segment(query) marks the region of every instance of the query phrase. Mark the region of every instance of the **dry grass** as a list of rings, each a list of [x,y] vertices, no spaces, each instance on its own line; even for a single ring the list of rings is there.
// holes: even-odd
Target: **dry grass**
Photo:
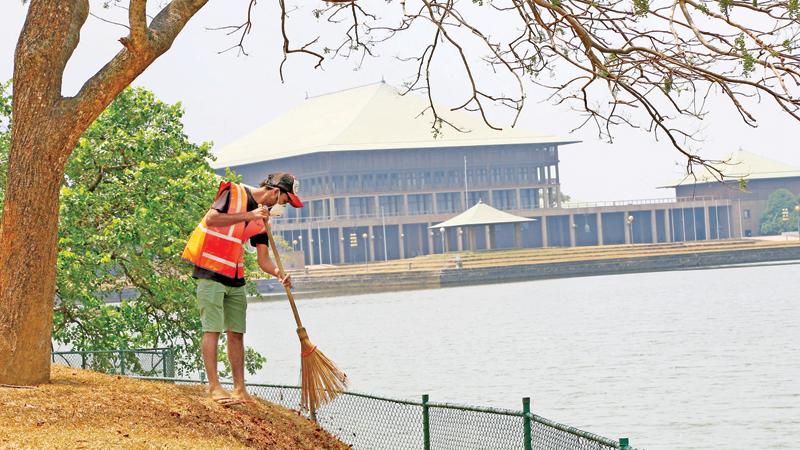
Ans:
[[[259,400],[255,405],[237,405],[225,408],[208,399],[202,387],[177,385],[118,377],[54,365],[51,372],[51,383],[30,389],[0,387],[0,448],[218,448],[307,449],[345,449],[350,448],[319,428],[312,422],[293,411]]]

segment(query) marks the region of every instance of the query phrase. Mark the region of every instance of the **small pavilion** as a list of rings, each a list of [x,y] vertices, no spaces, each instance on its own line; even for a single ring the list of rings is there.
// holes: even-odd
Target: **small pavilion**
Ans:
[[[462,213],[443,222],[430,226],[430,229],[439,231],[442,237],[445,251],[449,250],[448,246],[446,230],[452,228],[458,229],[458,243],[461,244],[462,240],[460,235],[467,232],[467,248],[457,250],[468,250],[473,251],[477,250],[476,239],[477,233],[485,232],[487,249],[495,249],[494,236],[491,226],[510,223],[514,225],[514,248],[522,248],[521,227],[522,223],[535,221],[535,219],[518,216],[499,210],[480,201],[476,204]]]

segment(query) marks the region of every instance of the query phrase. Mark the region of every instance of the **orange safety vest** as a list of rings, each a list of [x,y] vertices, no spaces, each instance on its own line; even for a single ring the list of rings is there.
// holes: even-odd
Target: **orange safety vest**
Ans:
[[[243,244],[251,237],[265,231],[263,221],[258,220],[249,222],[245,225],[244,221],[228,226],[221,227],[207,226],[205,215],[191,235],[183,252],[182,257],[198,266],[231,278],[244,278],[244,253]],[[229,182],[222,182],[215,199],[220,197],[226,189],[230,189],[230,198],[227,213],[232,214],[247,212],[247,195],[245,189],[242,185]]]

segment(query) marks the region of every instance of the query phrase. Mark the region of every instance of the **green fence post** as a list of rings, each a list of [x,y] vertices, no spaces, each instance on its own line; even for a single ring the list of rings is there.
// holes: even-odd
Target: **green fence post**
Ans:
[[[628,450],[630,449],[629,444],[629,439],[627,438],[620,438],[619,441],[619,449],[622,450]]]
[[[525,396],[522,400],[523,406],[523,421],[524,443],[524,450],[532,450],[532,440],[530,410],[530,398]]]
[[[125,375],[125,366],[124,355],[123,351],[119,351],[120,365],[120,373],[123,375]]]
[[[429,412],[429,408],[428,404],[429,396],[426,394],[422,396],[423,428],[423,438],[424,450],[431,450],[430,441],[430,433]]]

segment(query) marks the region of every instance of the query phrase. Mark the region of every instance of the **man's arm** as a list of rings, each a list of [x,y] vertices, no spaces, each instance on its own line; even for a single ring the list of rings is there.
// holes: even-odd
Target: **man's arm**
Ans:
[[[262,271],[275,277],[285,286],[291,288],[292,286],[291,280],[289,274],[282,274],[276,264],[270,259],[268,245],[259,243],[260,244],[256,244],[257,256],[257,262]]]
[[[269,218],[269,210],[265,207],[260,207],[248,212],[232,214],[223,213],[215,209],[210,209],[205,216],[205,221],[208,226],[221,227],[233,225],[240,222],[246,221],[261,220]]]

